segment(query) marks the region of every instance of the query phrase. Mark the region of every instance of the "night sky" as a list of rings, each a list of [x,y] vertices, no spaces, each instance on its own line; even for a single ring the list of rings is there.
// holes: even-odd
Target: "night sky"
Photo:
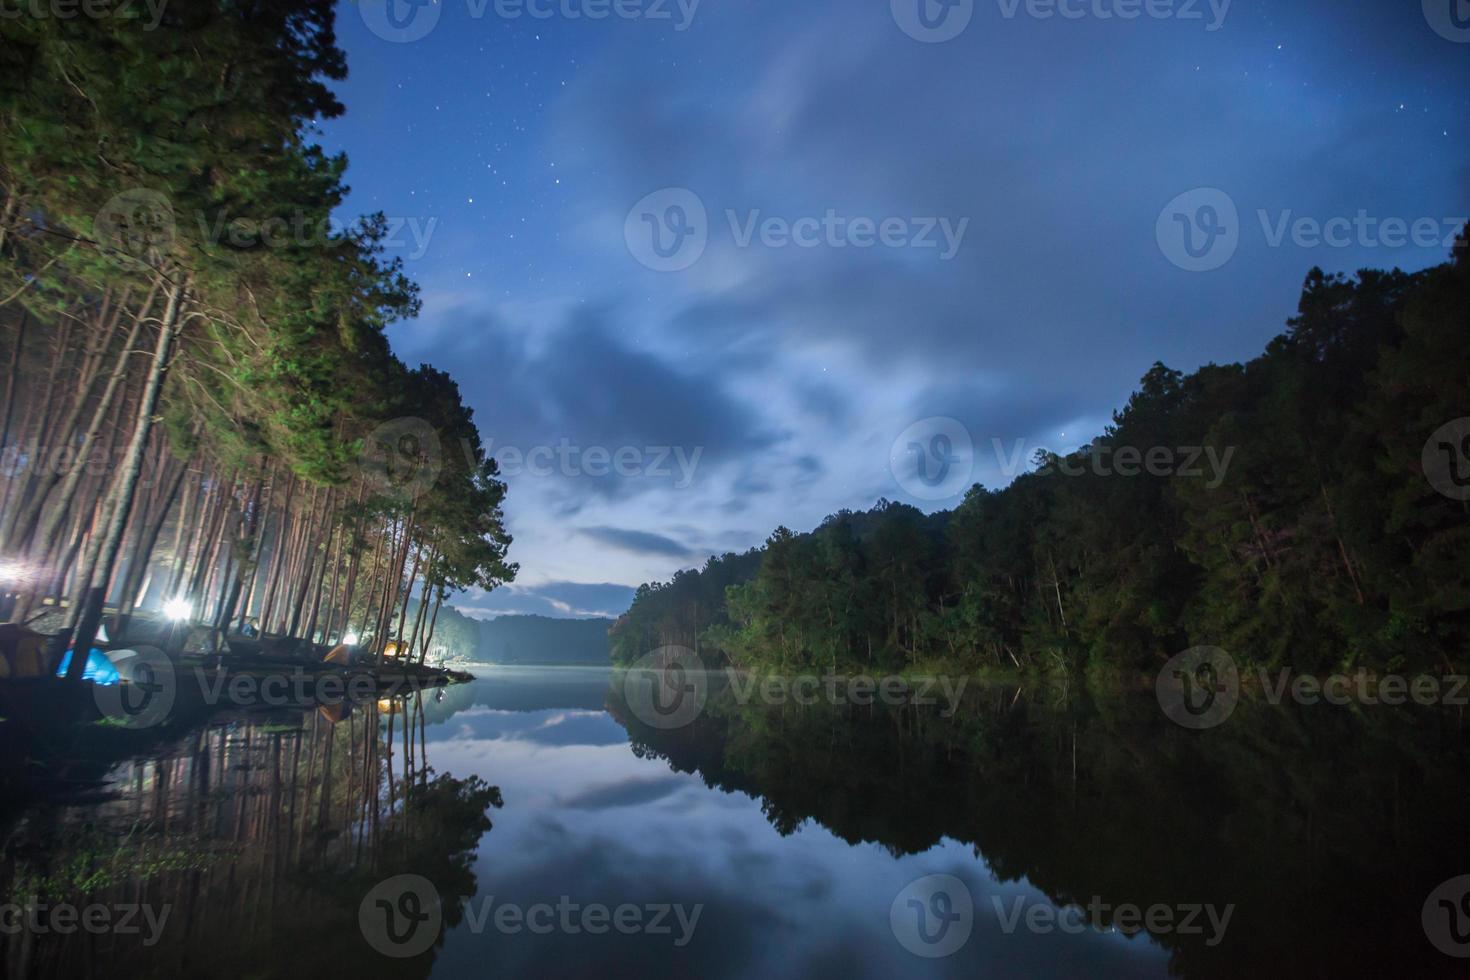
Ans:
[[[397,30],[382,0],[341,5],[338,32],[353,74],[338,88],[348,114],[324,127],[324,143],[351,157],[349,213],[383,211],[400,224],[398,254],[424,290],[422,318],[391,328],[396,351],[454,374],[511,486],[506,508],[522,573],[514,587],[457,601],[468,613],[620,614],[637,585],[701,563],[709,554],[758,546],[777,524],[807,530],[838,509],[866,509],[883,496],[931,509],[955,506],[970,483],[1003,486],[1037,447],[1068,451],[1099,433],[1156,359],[1180,370],[1255,356],[1292,313],[1307,269],[1420,268],[1445,260],[1445,240],[1470,213],[1470,10],[1465,0],[1214,0],[1062,0],[701,0],[534,0],[540,19],[515,0],[397,4]],[[909,442],[931,447],[937,434],[957,445],[943,482],[917,481]]]

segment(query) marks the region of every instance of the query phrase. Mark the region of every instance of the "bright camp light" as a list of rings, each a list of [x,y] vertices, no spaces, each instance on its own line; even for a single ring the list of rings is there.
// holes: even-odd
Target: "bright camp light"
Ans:
[[[193,608],[187,599],[180,597],[168,601],[164,604],[163,611],[166,617],[172,620],[181,621],[191,618]]]
[[[358,644],[360,639],[357,633],[347,633],[342,639],[342,644],[350,646]]]
[[[14,583],[22,581],[26,575],[26,570],[24,565],[18,561],[7,559],[0,559],[0,583]]]

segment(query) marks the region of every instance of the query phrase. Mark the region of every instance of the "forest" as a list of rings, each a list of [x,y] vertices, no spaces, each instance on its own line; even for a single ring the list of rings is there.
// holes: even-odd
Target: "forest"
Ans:
[[[117,639],[141,610],[203,625],[218,639],[232,629],[333,643],[352,637],[381,652],[390,640],[419,663],[432,646],[439,606],[457,588],[491,588],[514,577],[501,510],[505,487],[453,379],[436,369],[405,365],[390,352],[384,330],[418,312],[418,288],[384,249],[390,223],[381,213],[343,223],[347,160],[319,146],[319,124],[344,112],[330,86],[347,75],[330,0],[266,0],[245,4],[168,4],[157,30],[141,3],[109,3],[110,16],[0,18],[0,418],[0,621],[33,624],[53,636],[53,650],[88,649],[104,627]]]
[[[501,615],[479,623],[478,653],[482,661],[499,664],[590,665],[606,667],[608,663],[608,629],[613,621],[599,618],[579,619],[552,618],[538,615]]]
[[[956,509],[930,514],[886,499],[866,513],[837,512],[808,534],[779,527],[759,550],[719,556],[664,583],[644,585],[612,633],[613,659],[626,665],[664,645],[692,646],[706,662],[761,670],[1070,672],[1147,670],[1194,644],[1221,647],[1241,663],[1308,671],[1463,668],[1470,639],[1470,473],[1461,472],[1470,445],[1438,444],[1436,434],[1470,414],[1470,255],[1462,234],[1448,263],[1416,273],[1364,270],[1351,277],[1310,270],[1294,317],[1261,355],[1244,364],[1207,365],[1188,375],[1156,363],[1105,432],[1067,457],[1039,451],[1029,471],[1003,489],[973,486]],[[1125,474],[1092,460],[1189,445],[1229,461],[1220,479],[1211,471]]]

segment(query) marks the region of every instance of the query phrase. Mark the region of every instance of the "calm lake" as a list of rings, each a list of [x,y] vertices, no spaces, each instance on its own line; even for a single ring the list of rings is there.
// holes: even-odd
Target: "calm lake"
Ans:
[[[1165,719],[1151,690],[1107,695],[1065,687],[969,684],[957,705],[774,704],[710,675],[694,713],[671,726],[643,708],[626,675],[598,669],[475,667],[476,682],[355,709],[235,711],[184,724],[88,743],[50,748],[26,798],[0,809],[0,876],[14,909],[1,922],[6,976],[873,977],[1459,976],[1464,965],[1431,944],[1425,903],[1441,883],[1470,871],[1465,718],[1445,708],[1278,706],[1250,698],[1219,728],[1191,732]]]

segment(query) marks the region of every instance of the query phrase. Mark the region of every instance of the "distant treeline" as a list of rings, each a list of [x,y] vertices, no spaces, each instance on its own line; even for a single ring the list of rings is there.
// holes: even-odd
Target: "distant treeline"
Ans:
[[[448,660],[473,658],[477,650],[479,639],[479,621],[465,615],[451,605],[444,603],[439,606],[431,646],[427,652],[426,663],[438,665]],[[421,602],[416,596],[409,604],[408,620],[412,622],[418,618]],[[435,612],[433,600],[427,606],[427,614],[431,615]]]
[[[867,513],[836,513],[810,534],[778,528],[762,549],[719,557],[664,584],[644,585],[613,631],[613,659],[626,664],[668,643],[696,647],[706,660],[767,669],[901,670],[918,666],[957,669],[1146,669],[1195,644],[1223,647],[1242,663],[1290,665],[1299,669],[1445,667],[1470,660],[1470,503],[1470,426],[1443,428],[1470,413],[1470,266],[1463,237],[1451,262],[1419,273],[1363,271],[1353,278],[1310,271],[1296,315],[1262,355],[1244,364],[1208,365],[1187,376],[1157,363],[1102,437],[1067,457],[1038,452],[1034,470],[1000,491],[974,486],[957,509],[927,516],[910,506],[884,501]],[[1223,473],[1121,476],[1091,462],[1158,448],[1204,447],[1230,462]]]
[[[606,619],[559,619],[533,615],[513,615],[480,622],[479,657],[486,662],[506,664],[586,664],[607,665],[609,661],[609,645],[608,630],[613,621]]]

